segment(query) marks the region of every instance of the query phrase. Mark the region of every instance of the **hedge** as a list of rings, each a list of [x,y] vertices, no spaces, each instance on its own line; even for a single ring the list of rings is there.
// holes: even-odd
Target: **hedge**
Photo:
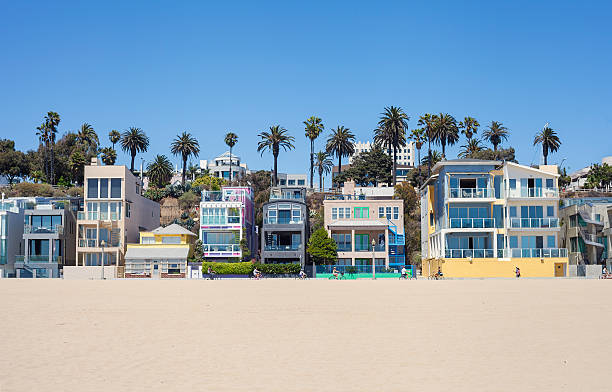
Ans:
[[[300,264],[260,264],[258,263],[254,264],[250,262],[235,262],[231,263],[221,262],[202,262],[202,270],[204,274],[208,274],[208,267],[211,267],[216,274],[225,275],[252,275],[253,270],[256,268],[263,273],[268,275],[287,274],[298,274],[301,268]]]

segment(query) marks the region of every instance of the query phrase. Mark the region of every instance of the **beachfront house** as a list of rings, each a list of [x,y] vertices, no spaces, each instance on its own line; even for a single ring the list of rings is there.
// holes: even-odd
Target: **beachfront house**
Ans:
[[[16,200],[8,200],[3,197],[0,203],[0,278],[7,277],[15,277],[15,269],[16,255],[23,254],[22,241],[24,219],[23,218],[23,211]]]
[[[421,199],[421,230],[423,275],[433,275],[439,267],[446,277],[497,277],[514,276],[515,268],[519,267],[523,276],[566,276],[568,260],[567,249],[560,247],[558,172],[556,165],[530,167],[508,162],[467,159],[440,161],[433,167],[431,176],[420,189]]]
[[[229,181],[230,177],[230,161],[231,163],[232,181],[241,178],[250,173],[250,171],[246,163],[242,163],[240,157],[227,151],[211,160],[200,160],[200,169],[203,171],[208,171],[212,176],[222,178]]]

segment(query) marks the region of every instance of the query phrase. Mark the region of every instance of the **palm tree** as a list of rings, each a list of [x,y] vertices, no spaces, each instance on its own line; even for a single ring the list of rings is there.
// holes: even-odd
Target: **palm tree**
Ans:
[[[314,167],[316,167],[318,171],[320,183],[320,192],[324,192],[324,174],[329,174],[333,167],[333,163],[330,158],[329,154],[323,151],[321,151],[316,153]]]
[[[102,162],[106,165],[114,165],[117,157],[116,150],[110,147],[106,147],[100,150]]]
[[[141,128],[131,127],[125,131],[121,136],[121,145],[123,151],[129,151],[131,156],[131,164],[130,169],[133,173],[134,169],[134,163],[137,152],[146,152],[148,148],[149,144],[149,139]]]
[[[277,161],[281,146],[286,151],[291,150],[295,148],[293,144],[294,140],[294,137],[287,134],[287,130],[279,125],[270,126],[270,132],[263,131],[258,135],[261,139],[258,143],[257,151],[263,155],[264,150],[268,150],[272,152],[274,160],[273,175],[273,183],[276,187],[278,181]]]
[[[52,185],[55,185],[55,163],[54,148],[57,131],[57,127],[61,120],[59,114],[50,110],[45,117],[45,123],[47,124],[47,128],[48,136],[47,140],[50,146],[50,158],[49,156],[50,164],[50,180]]]
[[[198,141],[188,132],[183,132],[182,134],[177,136],[171,144],[171,152],[175,155],[180,155],[182,159],[183,166],[182,167],[182,185],[185,186],[187,160],[191,156],[197,156],[200,150]]]
[[[466,116],[463,121],[462,120],[459,124],[459,128],[461,129],[461,133],[465,135],[468,140],[468,145],[471,140],[473,136],[477,133],[478,128],[480,125],[478,121],[472,117]]]
[[[459,139],[459,130],[456,121],[454,117],[448,114],[441,113],[435,117],[434,125],[435,133],[435,140],[441,145],[442,149],[442,156],[446,159],[445,150],[446,145],[454,145]]]
[[[187,173],[191,178],[192,181],[194,181],[196,175],[200,169],[200,167],[190,162],[189,167],[188,165]]]
[[[311,152],[310,153],[310,187],[313,188],[314,159],[314,142],[322,132],[324,128],[321,118],[312,116],[302,123],[305,125],[305,135],[310,141]]]
[[[458,155],[461,158],[471,158],[478,152],[482,151],[484,149],[483,148],[478,139],[468,139],[468,143],[466,145],[462,145],[460,151]]]
[[[116,130],[111,130],[109,133],[109,140],[112,144],[112,148],[115,149],[115,145],[121,138],[121,134]]]
[[[37,130],[36,134],[39,138],[39,149],[42,150],[42,155],[44,175],[46,181],[50,182],[49,164],[48,155],[48,147],[49,135],[47,123],[43,122],[40,126],[36,128]]]
[[[235,133],[231,132],[228,132],[225,136],[224,143],[229,146],[230,150],[230,160],[229,181],[231,186],[232,180],[232,169],[233,153],[232,155],[233,147],[237,144],[238,138],[238,137]]]
[[[427,156],[422,159],[422,164],[426,164],[432,167],[443,159],[443,155],[439,152],[435,150],[433,150],[430,155]]]
[[[503,140],[507,140],[509,135],[508,129],[500,122],[492,121],[488,129],[484,132],[483,137],[490,142],[493,146],[496,152],[498,146]]]
[[[172,177],[173,169],[172,165],[168,158],[164,155],[156,155],[152,162],[148,164],[147,169],[147,175],[149,179],[156,187],[161,188],[165,186],[169,182]]]
[[[393,171],[392,175],[394,187],[396,183],[397,150],[406,145],[406,131],[408,127],[408,122],[409,118],[400,107],[389,106],[391,107],[385,107],[378,123],[378,127],[375,131],[375,144],[377,139],[376,135],[380,134],[379,141],[380,142],[386,138],[387,139],[386,143],[393,151]]]
[[[347,128],[343,126],[338,126],[336,129],[332,129],[332,134],[328,138],[326,144],[326,152],[331,155],[334,155],[338,157],[338,175],[340,175],[342,170],[341,163],[342,157],[347,157],[355,153],[355,149],[354,148],[355,138],[354,134]]]
[[[76,139],[84,148],[84,152],[88,152],[92,154],[92,155],[97,153],[97,149],[99,144],[99,140],[98,136],[91,125],[87,123],[83,123],[77,133]]]
[[[87,159],[80,150],[76,149],[69,157],[69,166],[71,170],[74,181],[80,186],[83,182],[83,168],[87,163]]]
[[[425,136],[428,143],[428,158],[427,162],[432,162],[432,157],[431,142],[435,140],[435,134],[434,121],[436,116],[428,113],[427,113],[419,117],[418,125],[422,127],[425,131]],[[431,174],[431,165],[428,164],[428,176],[432,175]]]
[[[426,140],[425,130],[422,128],[418,128],[420,129],[415,129],[411,131],[410,137],[414,142],[417,150],[418,158],[416,162],[418,169],[419,181],[421,177],[421,156],[420,151],[423,145]]]
[[[537,144],[541,144],[544,158],[544,165],[547,165],[547,158],[549,152],[556,152],[560,146],[561,142],[556,132],[551,128],[547,124],[542,131],[537,134],[534,139],[534,146]]]

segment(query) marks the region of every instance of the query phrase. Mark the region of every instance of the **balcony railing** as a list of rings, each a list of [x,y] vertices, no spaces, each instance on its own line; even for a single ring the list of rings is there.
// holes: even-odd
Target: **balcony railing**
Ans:
[[[24,227],[24,234],[63,234],[63,229],[64,229],[63,225],[40,226],[26,225]]]
[[[340,252],[350,252],[352,251],[352,247],[349,243],[348,245],[338,245],[337,247],[337,251]]]
[[[539,229],[558,228],[559,226],[559,218],[509,218],[509,228],[514,229],[524,229],[535,228]]]
[[[218,191],[208,191],[206,192],[202,192],[202,201],[204,202],[219,201],[223,201],[223,196],[222,192]]]
[[[296,251],[300,249],[300,244],[292,244],[290,245],[266,245],[264,249],[267,251]]]
[[[450,228],[495,228],[495,218],[450,218]]]
[[[356,245],[355,251],[358,252],[373,252],[371,244],[366,247],[357,247]],[[377,252],[384,252],[385,250],[385,244],[378,244],[374,246],[374,251]]]
[[[207,253],[210,252],[230,252],[234,253],[236,252],[240,252],[240,245],[238,244],[203,244],[202,247],[203,248],[203,252]]]
[[[449,188],[449,198],[463,198],[472,199],[491,198],[495,197],[494,189],[490,188]]]
[[[298,220],[288,219],[268,218],[264,219],[264,224],[302,224],[304,220],[300,219]]]
[[[333,194],[329,195],[325,195],[325,199],[328,200],[366,200],[366,195],[357,195],[345,194],[347,195],[341,194]]]
[[[527,248],[514,248],[512,249],[504,249],[503,256],[507,258],[558,258],[558,257],[562,258],[567,257],[567,249],[563,248],[533,248],[535,249]]]
[[[62,256],[52,255],[53,256],[43,255],[31,255],[27,256],[21,255],[16,255],[16,262],[21,263],[61,263],[63,259]]]
[[[506,197],[511,198],[559,198],[559,193],[558,188],[518,188],[514,189],[506,189],[505,192]]]
[[[78,246],[82,248],[85,248],[100,247],[97,240],[95,239],[79,239],[78,242]],[[105,247],[117,247],[121,246],[120,241],[106,241]]]
[[[271,193],[270,196],[270,200],[283,200],[281,199],[290,200],[304,200],[304,196],[300,193],[288,192],[283,192],[281,193]]]
[[[494,249],[445,249],[445,257],[448,258],[494,258]]]

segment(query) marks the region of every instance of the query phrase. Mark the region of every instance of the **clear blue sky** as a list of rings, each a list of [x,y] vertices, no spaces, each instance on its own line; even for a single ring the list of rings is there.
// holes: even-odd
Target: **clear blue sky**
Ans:
[[[36,148],[35,128],[49,109],[61,114],[60,132],[77,129],[83,121],[92,124],[106,145],[108,130],[139,126],[150,136],[151,146],[144,159],[163,153],[178,162],[169,152],[169,142],[178,133],[187,130],[195,134],[202,146],[201,159],[211,158],[224,151],[223,134],[231,130],[240,135],[236,151],[252,169],[271,168],[272,156],[256,153],[257,133],[277,123],[287,128],[296,138],[296,151],[280,154],[279,171],[307,172],[309,148],[301,122],[313,114],[322,118],[327,130],[340,124],[350,128],[360,141],[369,139],[384,105],[401,106],[411,117],[410,126],[416,129],[416,118],[426,112],[447,112],[459,119],[470,114],[483,124],[501,120],[511,131],[509,143],[517,149],[520,164],[538,163],[540,150],[532,146],[533,135],[548,121],[564,141],[561,150],[550,157],[552,164],[567,158],[565,165],[574,170],[612,154],[612,7],[610,1],[499,1],[345,2],[229,2],[173,1],[81,2],[4,1],[0,13],[0,136],[14,138],[19,149]],[[129,164],[128,156],[119,152],[119,162]],[[459,146],[449,149],[449,158],[455,155]],[[316,148],[324,146],[322,137]]]

